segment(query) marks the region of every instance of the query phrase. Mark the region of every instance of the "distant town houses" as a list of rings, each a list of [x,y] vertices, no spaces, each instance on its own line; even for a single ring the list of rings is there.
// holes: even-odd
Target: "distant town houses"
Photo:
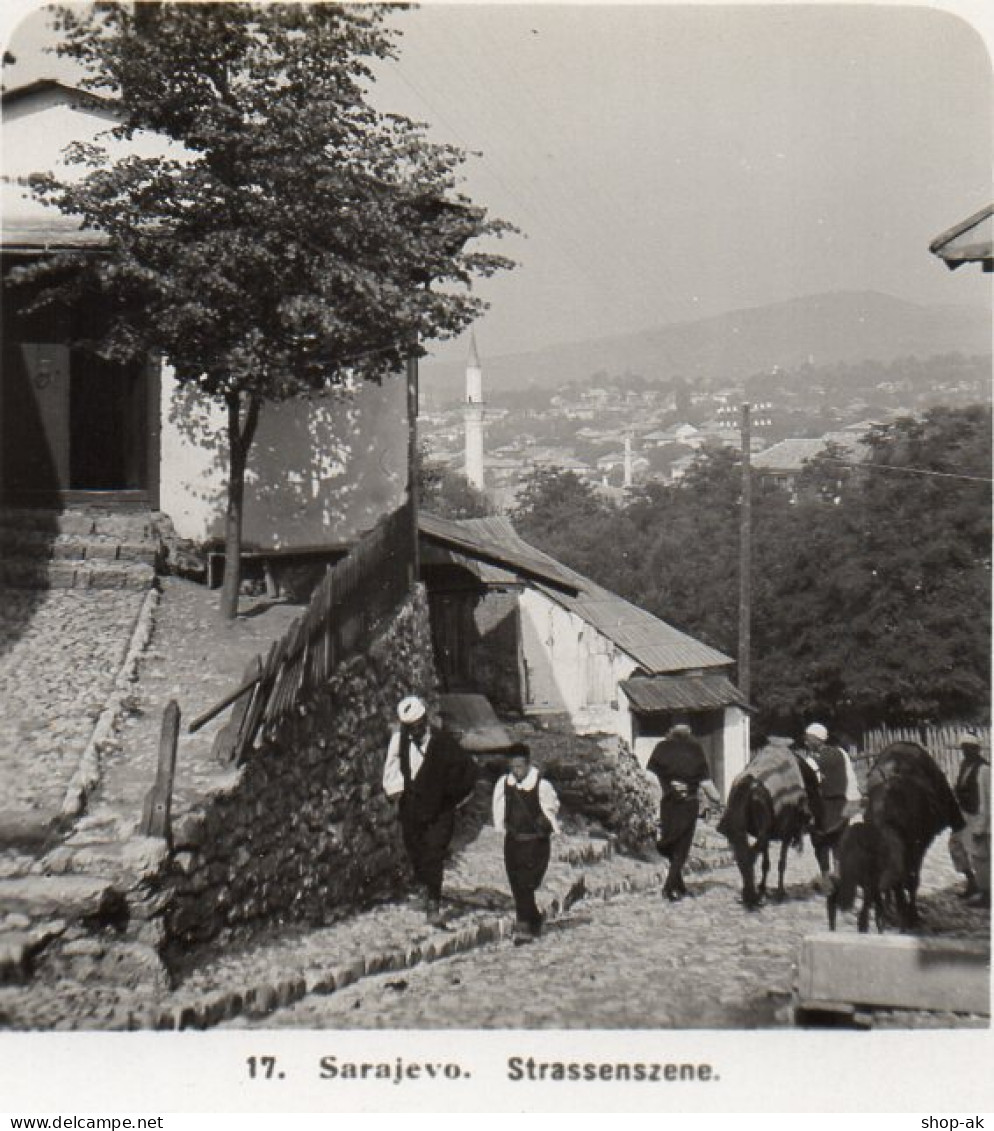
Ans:
[[[798,481],[807,462],[834,444],[853,465],[865,460],[869,452],[862,440],[874,425],[921,412],[931,404],[989,402],[989,359],[953,355],[855,367],[808,367],[793,373],[778,368],[749,380],[748,393],[727,384],[689,389],[684,382],[645,387],[641,379],[631,378],[635,387],[625,387],[625,378],[596,374],[588,387],[575,383],[547,393],[539,388],[509,394],[505,405],[492,403],[502,394],[485,390],[485,366],[474,353],[472,379],[485,405],[483,488],[499,511],[511,511],[523,484],[540,468],[570,471],[605,498],[624,502],[625,491],[649,483],[678,484],[705,450],[717,448],[741,450],[741,403],[747,394],[754,405],[749,451],[761,484],[796,495]],[[422,412],[418,424],[432,460],[464,473],[468,417],[465,403]]]

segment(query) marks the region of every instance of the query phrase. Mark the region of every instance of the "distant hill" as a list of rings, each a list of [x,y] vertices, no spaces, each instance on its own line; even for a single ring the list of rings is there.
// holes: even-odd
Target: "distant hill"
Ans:
[[[552,346],[526,353],[482,358],[485,391],[493,395],[501,389],[519,389],[531,386],[551,389],[571,381],[586,382],[600,372],[615,375],[630,371],[652,381],[683,377],[697,385],[724,384],[778,366],[783,369],[798,367],[811,360],[816,366],[865,360],[888,361],[907,356],[927,357],[945,353],[985,354],[991,351],[991,314],[983,309],[948,305],[925,306],[874,292],[841,292],[806,297],[768,306],[735,311],[695,321],[668,324],[655,329],[594,340]],[[459,398],[464,385],[464,365],[426,360],[422,363],[423,388],[436,402]]]

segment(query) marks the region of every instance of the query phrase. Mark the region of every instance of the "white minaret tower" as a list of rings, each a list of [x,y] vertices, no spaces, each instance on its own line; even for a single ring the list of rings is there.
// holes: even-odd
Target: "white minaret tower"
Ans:
[[[625,434],[624,443],[624,475],[623,484],[625,488],[630,488],[633,484],[633,467],[632,436],[630,432]]]
[[[465,436],[465,475],[470,484],[480,491],[484,490],[483,431],[485,409],[482,388],[482,370],[480,366],[475,338],[475,332],[471,331],[470,348],[466,371]]]

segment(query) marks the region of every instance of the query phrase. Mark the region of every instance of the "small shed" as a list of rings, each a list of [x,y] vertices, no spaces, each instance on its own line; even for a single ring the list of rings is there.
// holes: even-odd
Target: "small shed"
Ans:
[[[657,742],[675,722],[687,722],[704,744],[718,788],[725,789],[748,758],[748,706],[731,681],[732,659],[597,584],[522,540],[505,516],[453,522],[422,513],[420,517],[422,575],[428,592],[436,661],[445,692],[473,692],[487,696],[495,705],[584,734],[605,733],[625,738],[644,766]]]

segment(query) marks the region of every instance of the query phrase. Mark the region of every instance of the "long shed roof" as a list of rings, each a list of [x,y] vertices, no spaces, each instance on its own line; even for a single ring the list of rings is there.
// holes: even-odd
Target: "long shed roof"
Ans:
[[[453,522],[421,514],[421,532],[431,538],[441,536],[453,543],[457,534],[460,541],[458,549],[470,558],[478,554],[491,563],[516,568],[518,562],[528,567],[528,579],[549,598],[575,614],[602,633],[649,674],[724,667],[733,663],[730,657],[666,623],[654,615],[604,588],[524,541],[507,518],[499,516]]]
[[[980,262],[985,272],[994,271],[994,205],[992,203],[936,237],[929,246],[929,250],[943,260],[950,269],[954,270],[965,263]]]

